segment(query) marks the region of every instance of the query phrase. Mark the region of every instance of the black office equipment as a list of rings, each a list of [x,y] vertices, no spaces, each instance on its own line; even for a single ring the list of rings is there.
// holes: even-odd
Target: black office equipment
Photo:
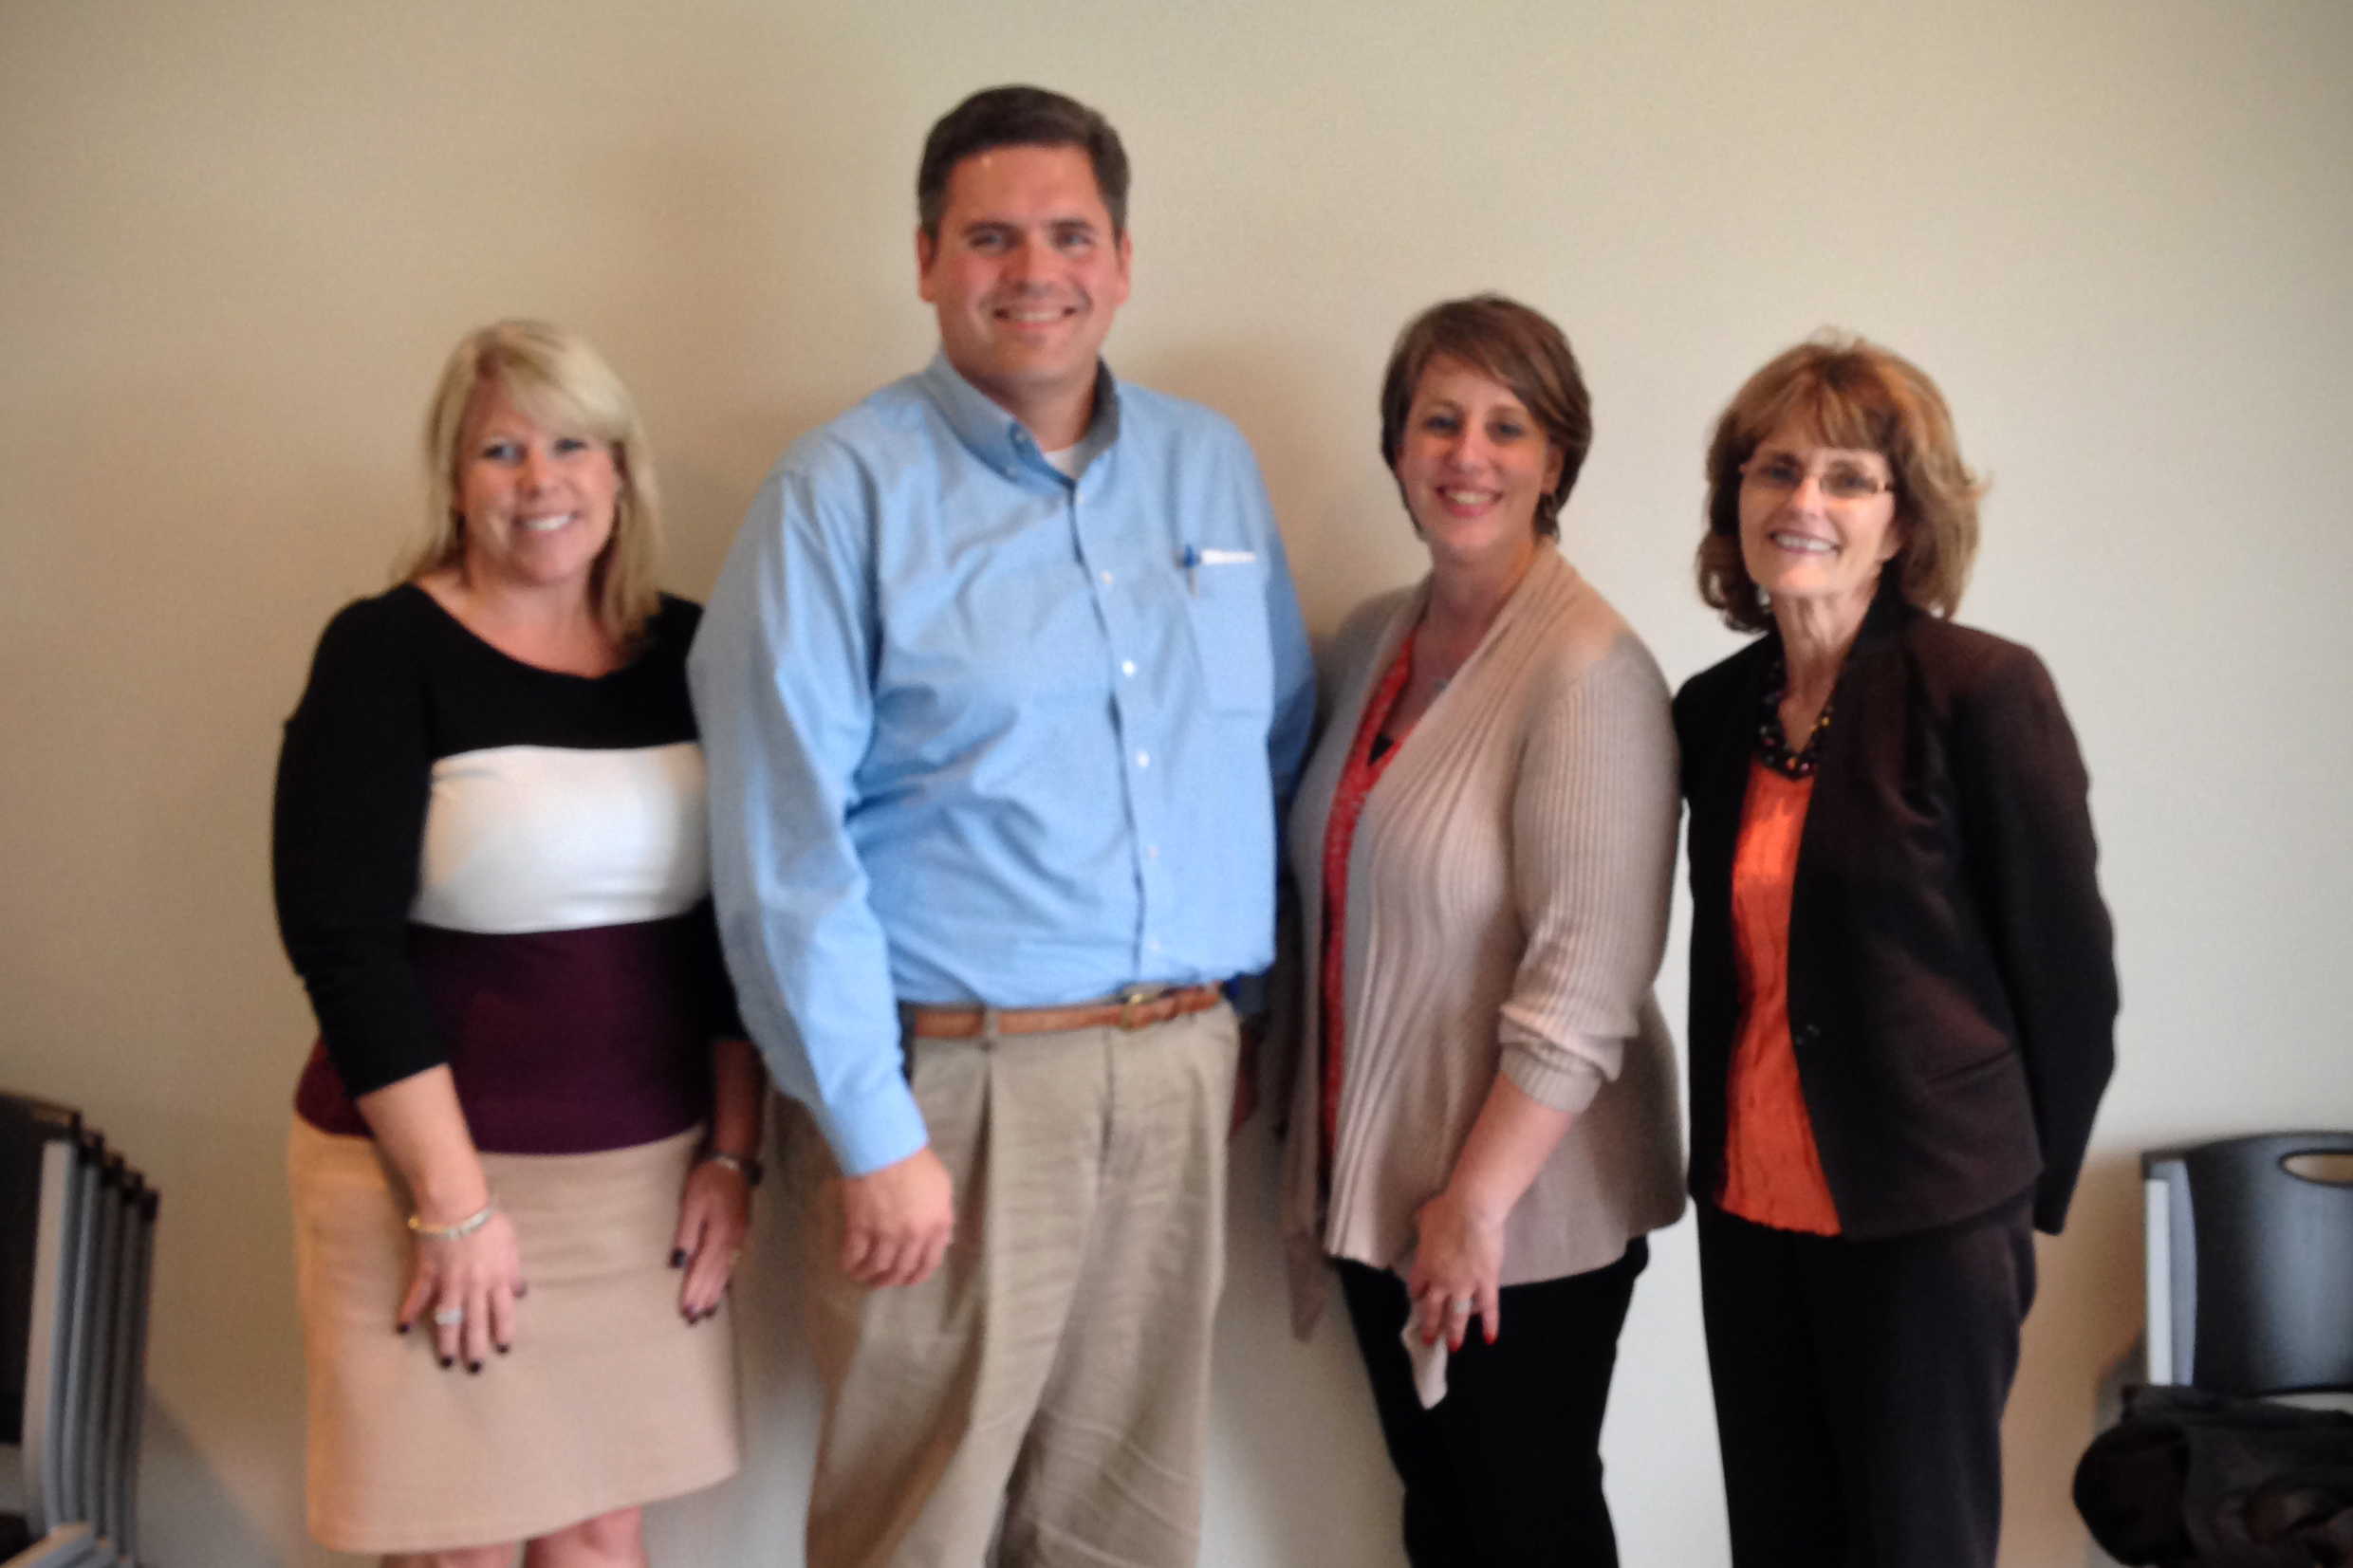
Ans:
[[[2122,1390],[2123,1419],[2095,1439],[2076,1470],[2074,1500],[2095,1540],[2115,1562],[2227,1568],[2353,1561],[2353,1133],[2263,1134],[2143,1154],[2146,1327],[2140,1386]]]

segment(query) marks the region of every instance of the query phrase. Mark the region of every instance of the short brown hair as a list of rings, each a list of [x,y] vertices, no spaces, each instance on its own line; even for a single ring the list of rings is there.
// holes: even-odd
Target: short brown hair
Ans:
[[[1507,387],[1527,409],[1562,458],[1561,477],[1551,490],[1538,498],[1534,519],[1539,535],[1557,536],[1559,509],[1570,492],[1592,442],[1591,400],[1570,346],[1557,326],[1541,313],[1498,294],[1487,293],[1433,305],[1408,323],[1398,339],[1385,372],[1380,397],[1380,453],[1393,472],[1404,441],[1406,423],[1419,381],[1432,361],[1441,356],[1460,360]]]
[[[423,439],[430,493],[424,536],[400,575],[407,581],[462,563],[465,552],[464,519],[456,504],[456,478],[466,416],[476,394],[487,386],[501,389],[520,412],[543,424],[586,434],[607,444],[621,478],[612,534],[593,566],[589,588],[594,610],[608,634],[623,648],[634,642],[659,602],[656,575],[662,526],[658,489],[645,430],[622,382],[586,341],[567,329],[542,322],[510,319],[471,333],[452,351],[429,409]]]
[[[919,224],[924,234],[936,243],[954,169],[968,157],[1007,146],[1077,147],[1087,155],[1099,193],[1111,218],[1115,239],[1125,232],[1130,170],[1119,135],[1101,113],[1064,95],[1030,85],[1006,85],[975,92],[939,120],[929,132],[919,165],[917,190]]]
[[[1962,461],[1949,407],[1934,381],[1906,359],[1860,338],[1827,331],[1779,355],[1748,379],[1718,421],[1707,459],[1707,529],[1695,556],[1699,594],[1735,631],[1766,631],[1774,619],[1743,559],[1738,521],[1742,470],[1759,443],[1792,417],[1808,426],[1828,445],[1881,453],[1893,472],[1899,548],[1884,569],[1903,598],[1916,607],[1948,618],[1957,610],[1980,539],[1977,504],[1985,487]]]

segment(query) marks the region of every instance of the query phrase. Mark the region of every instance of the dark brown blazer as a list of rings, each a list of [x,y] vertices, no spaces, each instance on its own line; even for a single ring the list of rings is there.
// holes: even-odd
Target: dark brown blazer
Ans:
[[[1788,1012],[1801,1081],[1827,1183],[1845,1236],[1862,1240],[1921,1230],[1982,1213],[2031,1188],[2036,1227],[2061,1229],[2112,1063],[2117,993],[2109,919],[2097,889],[2086,774],[2047,671],[2028,648],[1920,613],[1883,591],[1840,673],[1801,842],[1790,919]],[[1676,699],[1694,906],[1688,1024],[1692,1087],[1692,1194],[1713,1204],[1720,1188],[1729,1071],[1741,1013],[1731,910],[1731,875],[1766,682],[1780,649],[1773,633],[1689,681]]]

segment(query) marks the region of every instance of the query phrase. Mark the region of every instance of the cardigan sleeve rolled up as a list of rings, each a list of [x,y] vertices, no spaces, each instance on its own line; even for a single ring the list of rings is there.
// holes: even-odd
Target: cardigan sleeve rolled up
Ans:
[[[1500,1010],[1501,1070],[1524,1094],[1554,1109],[1580,1112],[1621,1069],[1625,1042],[1639,1032],[1638,1011],[1664,955],[1677,821],[1675,745],[1663,678],[1639,642],[1628,633],[1538,704],[1519,763],[1512,802],[1513,896],[1527,938],[1512,988]]]

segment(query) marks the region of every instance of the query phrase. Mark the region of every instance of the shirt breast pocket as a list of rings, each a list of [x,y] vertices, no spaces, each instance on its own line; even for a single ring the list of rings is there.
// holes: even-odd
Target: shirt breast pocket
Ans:
[[[1265,715],[1273,707],[1271,637],[1267,617],[1267,565],[1251,553],[1203,551],[1201,563],[1190,568],[1187,601],[1191,632],[1209,709],[1218,713]]]

